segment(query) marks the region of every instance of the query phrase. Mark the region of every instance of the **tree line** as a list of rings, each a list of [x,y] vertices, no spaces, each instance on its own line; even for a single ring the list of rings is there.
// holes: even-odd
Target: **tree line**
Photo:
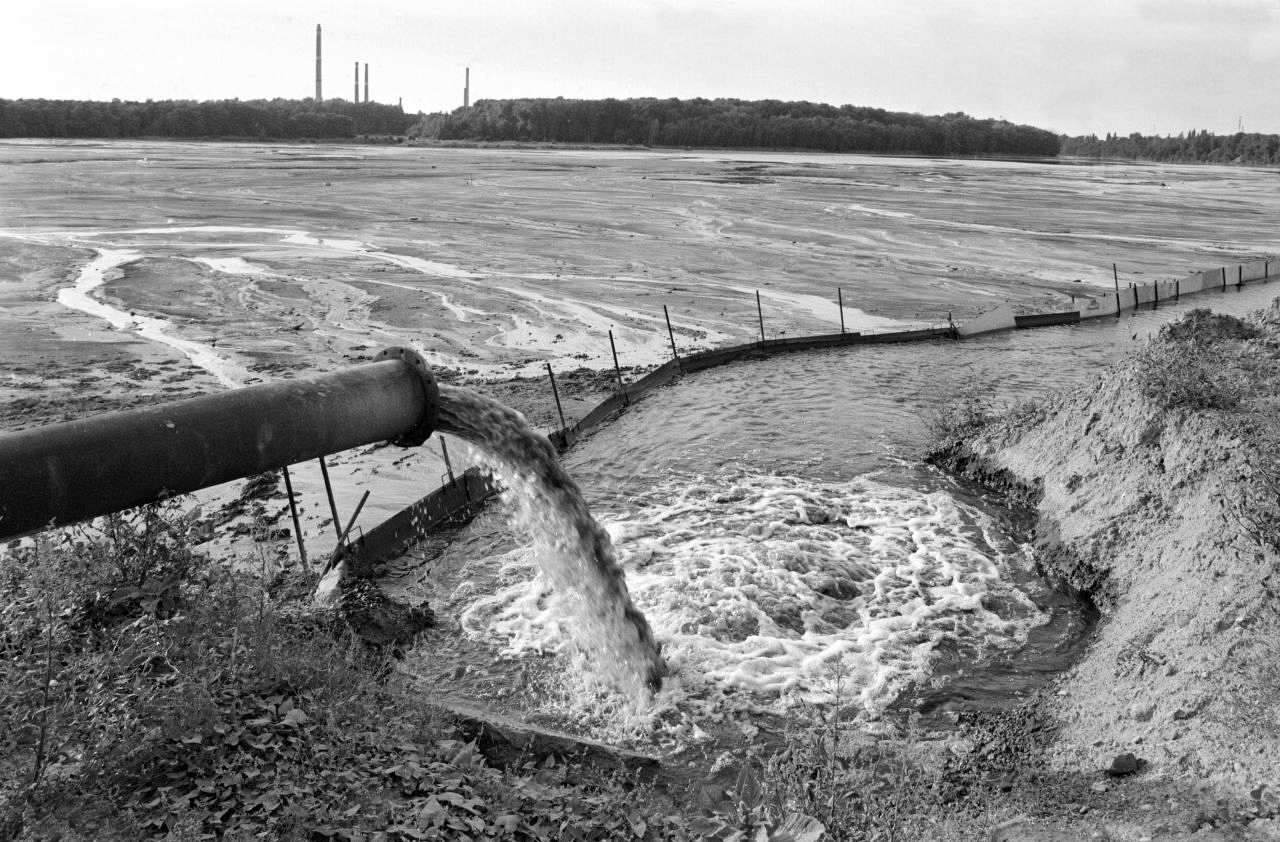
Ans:
[[[1061,155],[1097,158],[1145,160],[1176,163],[1230,163],[1250,165],[1280,165],[1280,135],[1238,132],[1226,135],[1216,135],[1211,132],[1193,130],[1177,136],[1145,136],[1137,132],[1126,136],[1111,133],[1100,139],[1095,135],[1062,138]]]
[[[959,112],[934,117],[875,108],[773,100],[749,101],[734,99],[627,99],[581,100],[544,98],[485,100],[449,113],[428,114],[409,131],[417,137],[451,140],[624,144],[662,146],[808,149],[835,152],[912,153],[934,155],[1054,156],[1059,150],[1059,135],[1044,130],[1001,120],[978,119]]]
[[[329,100],[317,104],[314,100],[231,100],[209,101],[173,100],[137,102],[26,99],[12,100],[0,99],[0,138],[100,138],[155,137],[199,138],[207,137],[300,139],[305,138],[345,138],[370,134],[403,134],[416,119],[397,106]]]

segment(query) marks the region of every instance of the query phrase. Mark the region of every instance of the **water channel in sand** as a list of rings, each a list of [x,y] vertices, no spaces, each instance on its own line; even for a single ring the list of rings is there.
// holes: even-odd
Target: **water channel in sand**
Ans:
[[[999,705],[1024,693],[1069,663],[1091,625],[1088,610],[1037,577],[1022,523],[988,495],[920,463],[925,413],[947,397],[974,393],[997,405],[1087,381],[1162,324],[1197,305],[1240,314],[1267,304],[1277,290],[1260,285],[1093,323],[1002,334],[971,340],[793,354],[702,372],[647,398],[567,455],[565,463],[611,538],[634,604],[647,617],[671,672],[662,692],[643,706],[628,706],[595,680],[572,635],[573,621],[553,578],[539,571],[538,550],[503,525],[503,512],[484,514],[442,554],[411,573],[417,589],[447,621],[412,655],[407,667],[442,694],[451,693],[598,737],[673,750],[732,728],[744,732],[839,703],[845,715],[871,724],[914,686],[928,708],[947,703]]]

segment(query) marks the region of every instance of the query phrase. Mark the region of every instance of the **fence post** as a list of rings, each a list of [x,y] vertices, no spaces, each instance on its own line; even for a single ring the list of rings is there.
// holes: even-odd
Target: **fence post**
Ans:
[[[1118,272],[1116,264],[1113,262],[1113,278],[1114,282],[1117,311],[1117,318],[1120,318],[1121,307],[1120,292],[1118,284]]]
[[[843,310],[842,289],[838,287],[837,289],[838,297],[838,302],[840,321],[841,335],[846,334],[845,322]]]
[[[619,389],[624,399],[624,404],[629,406],[629,397],[624,386],[621,373],[613,335],[611,329],[608,332],[611,349],[615,366],[615,371]]]
[[[552,368],[548,361],[545,364],[549,377],[558,414],[561,424],[561,429],[567,432],[567,427],[556,382]]]
[[[308,567],[308,562],[298,513],[295,502],[295,497],[287,464],[282,469],[288,500],[290,512],[293,524],[301,561],[304,568]]]
[[[1178,301],[1180,298],[1180,278],[1175,278],[1175,301]]]
[[[452,467],[450,458],[448,453],[447,446],[444,436],[440,434],[439,438],[442,455],[446,468],[447,473],[449,477],[450,485],[456,485],[456,478]]]
[[[319,462],[327,497],[336,534],[341,542],[342,536],[342,529],[335,502],[330,479],[325,459],[322,454],[319,458]]]
[[[755,293],[758,313],[761,346],[763,347],[765,340],[765,336],[760,295],[758,289]]]
[[[673,358],[677,363],[678,366],[682,368],[680,358],[677,349],[667,306],[663,304],[664,316],[668,330]]]
[[[1221,271],[1221,278],[1222,282],[1221,289],[1225,290],[1227,284],[1226,279],[1226,272],[1225,267],[1222,267],[1220,271]]]
[[[1159,280],[1155,279],[1153,282],[1153,306],[1158,308],[1159,300]]]
[[[1237,266],[1237,289],[1241,288],[1243,284],[1243,280],[1242,276],[1243,272],[1243,264]]]

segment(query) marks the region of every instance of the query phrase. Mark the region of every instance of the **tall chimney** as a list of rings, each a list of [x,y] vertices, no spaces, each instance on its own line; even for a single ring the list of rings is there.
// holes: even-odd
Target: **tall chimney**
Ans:
[[[321,25],[317,23],[316,30],[316,63],[315,86],[315,99],[317,103],[322,102],[322,46]]]
[[[469,67],[467,67],[465,71],[464,96],[464,107],[469,107]]]
[[[359,80],[360,82],[360,62],[356,60],[354,68],[354,80],[353,103],[360,103]]]
[[[364,63],[364,102],[369,103],[369,67],[368,63]]]

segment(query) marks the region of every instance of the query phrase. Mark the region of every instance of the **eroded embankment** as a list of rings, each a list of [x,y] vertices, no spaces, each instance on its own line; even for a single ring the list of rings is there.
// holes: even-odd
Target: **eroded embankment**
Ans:
[[[1060,577],[1096,603],[1103,615],[1096,638],[1048,703],[1062,728],[1047,760],[1065,770],[1098,770],[1122,753],[1133,752],[1152,776],[1206,784],[1223,797],[1257,800],[1280,785],[1280,564],[1277,554],[1280,439],[1273,413],[1280,393],[1280,300],[1252,322],[1196,311],[1165,329],[1158,340],[1090,385],[995,421],[962,426],[934,458],[938,463],[1004,491],[1037,511],[1037,559],[1047,575]]]

